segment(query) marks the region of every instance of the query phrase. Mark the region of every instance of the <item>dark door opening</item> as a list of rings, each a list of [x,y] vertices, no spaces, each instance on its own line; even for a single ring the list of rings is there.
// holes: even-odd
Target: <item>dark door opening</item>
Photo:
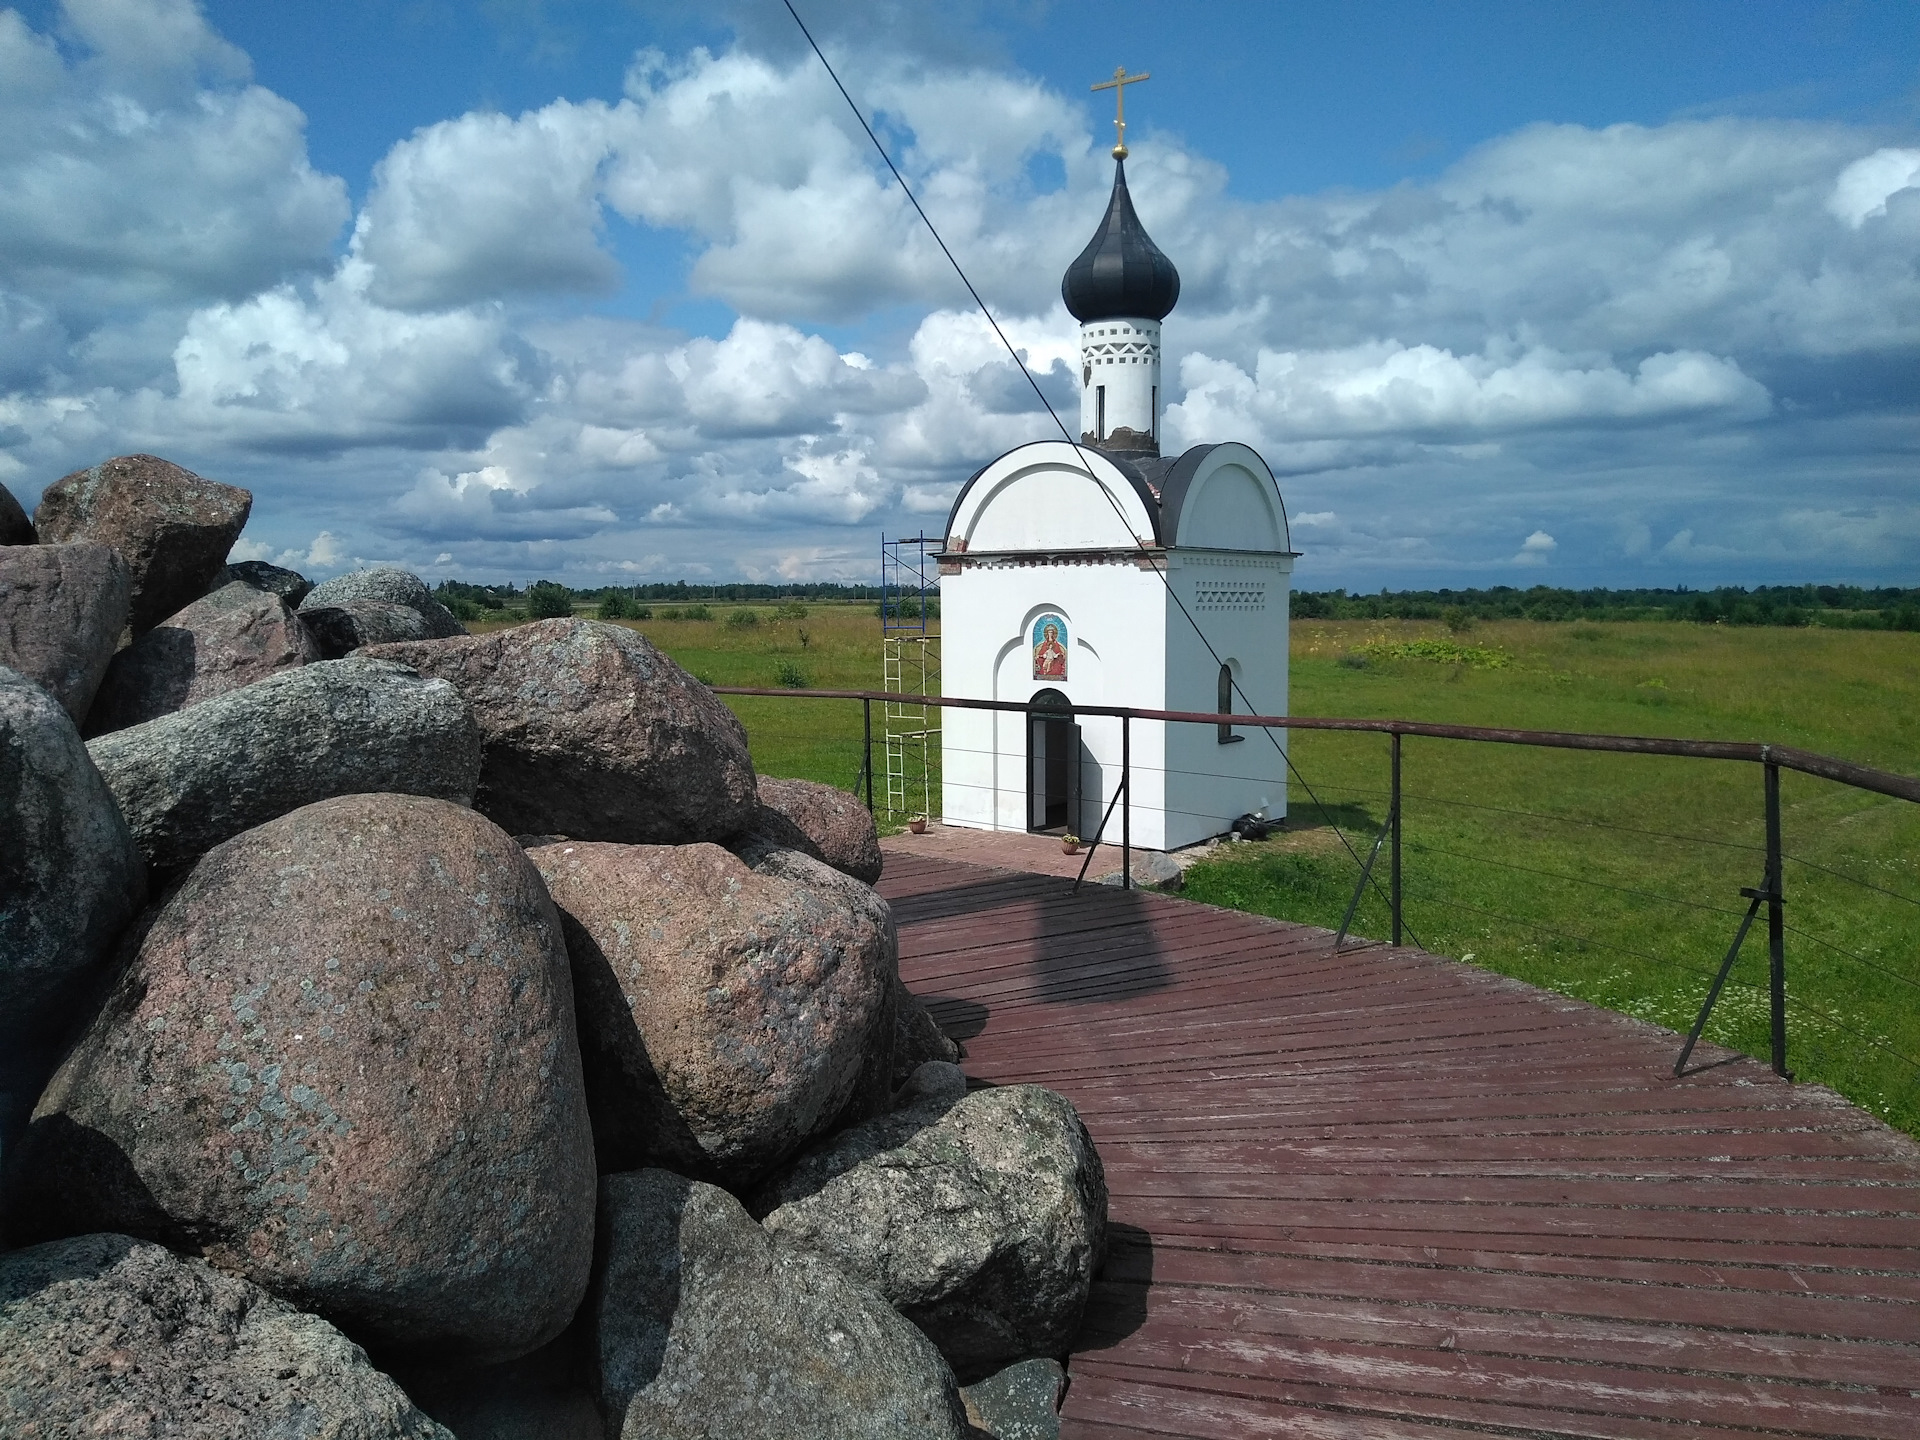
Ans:
[[[1028,815],[1030,832],[1071,833],[1077,829],[1080,804],[1080,727],[1073,721],[1070,703],[1062,692],[1049,688],[1036,692],[1028,704]]]

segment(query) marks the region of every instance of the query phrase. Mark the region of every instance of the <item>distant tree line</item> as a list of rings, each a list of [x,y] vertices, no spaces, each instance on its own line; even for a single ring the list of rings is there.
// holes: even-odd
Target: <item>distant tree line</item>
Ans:
[[[795,599],[862,601],[878,599],[881,590],[875,585],[814,582],[692,584],[683,581],[573,589],[550,580],[534,581],[532,588],[547,586],[563,590],[580,602],[594,602],[616,592],[636,601],[709,602],[775,601]],[[483,585],[448,579],[436,586],[435,595],[461,597],[488,609],[524,604],[527,592],[511,584]]]
[[[615,591],[637,601],[694,602],[776,601],[790,598],[858,601],[878,598],[880,591],[877,585],[812,582],[691,584],[684,581],[579,588],[559,586],[581,602],[595,601]],[[436,587],[436,594],[454,594],[483,603],[487,595],[506,603],[518,603],[526,592],[510,584],[484,585],[449,579]],[[533,584],[557,586],[558,582],[543,580]]]
[[[1391,592],[1349,595],[1345,590],[1292,592],[1290,613],[1294,618],[1443,620],[1458,629],[1480,620],[1523,619],[1546,621],[1604,620],[1615,621],[1670,620],[1710,624],[1796,626],[1817,625],[1842,628],[1920,630],[1920,588],[1808,585],[1800,586],[1722,587],[1710,590],[1672,589],[1567,589],[1545,586]]]
[[[711,602],[757,602],[777,604],[780,619],[806,615],[803,601],[861,603],[877,601],[882,593],[877,585],[824,582],[690,584],[684,581],[575,589],[551,580],[534,581],[524,590],[511,584],[485,585],[447,579],[436,586],[434,594],[458,619],[475,620],[494,612],[504,617],[537,619],[569,616],[588,606],[601,619],[712,619]],[[919,596],[891,593],[888,600],[889,613],[918,616]],[[927,600],[928,616],[938,616],[937,596]],[[742,624],[736,617],[754,612],[736,611],[729,621]]]

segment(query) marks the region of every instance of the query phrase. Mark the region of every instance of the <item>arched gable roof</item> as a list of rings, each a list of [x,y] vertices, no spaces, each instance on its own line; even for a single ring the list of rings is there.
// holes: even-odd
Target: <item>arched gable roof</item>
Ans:
[[[946,543],[949,550],[988,551],[1106,549],[1163,544],[1160,507],[1151,487],[1133,465],[1087,446],[1076,447],[1062,441],[1038,441],[1011,449],[974,473],[956,496],[946,527]]]
[[[1250,447],[1234,441],[1189,448],[1165,470],[1159,488],[1160,527],[1173,546],[1291,552],[1290,526],[1280,488],[1263,458]],[[1244,496],[1255,495],[1271,524],[1271,536],[1258,535],[1255,517],[1245,513]],[[1209,488],[1231,483],[1238,486],[1242,507],[1228,515],[1218,489],[1209,497]],[[1246,543],[1269,538],[1272,544]]]
[[[1293,553],[1284,499],[1269,468],[1254,449],[1238,442],[1194,446],[1175,459],[1117,457],[1089,447],[1044,440],[1014,448],[976,471],[960,490],[950,510],[945,532],[949,550],[1108,549],[1139,544]],[[1065,523],[1039,529],[984,523],[996,499],[1018,502],[1010,492],[1016,483],[1043,474],[1051,478],[1051,497]],[[1097,483],[1116,502],[1111,504],[1094,487]],[[1069,514],[1089,506],[1075,524]],[[1116,504],[1130,533],[1124,533]]]

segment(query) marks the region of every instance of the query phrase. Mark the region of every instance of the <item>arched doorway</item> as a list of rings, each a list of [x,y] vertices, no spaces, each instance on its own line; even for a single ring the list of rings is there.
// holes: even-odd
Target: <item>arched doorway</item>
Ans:
[[[1028,704],[1028,831],[1064,833],[1077,829],[1080,806],[1080,727],[1074,722],[1071,703],[1061,691],[1047,687],[1034,693]]]

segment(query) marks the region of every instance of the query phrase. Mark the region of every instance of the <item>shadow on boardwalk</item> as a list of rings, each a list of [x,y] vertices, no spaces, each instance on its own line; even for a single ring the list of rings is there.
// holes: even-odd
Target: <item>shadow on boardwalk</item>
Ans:
[[[1412,950],[1377,947],[1333,957],[1326,932],[1152,896],[1092,888],[890,851],[881,889],[896,905],[906,983],[972,1032],[967,1069],[981,1080],[1043,1083],[1073,1098],[1101,1148],[1112,1192],[1114,1244],[1073,1356],[1062,1432],[1071,1436],[1288,1436],[1455,1440],[1463,1433],[1599,1437],[1857,1436],[1901,1440],[1920,1435],[1920,1146],[1819,1087],[1794,1087],[1726,1051],[1678,1082],[1669,1074],[1678,1039],[1667,1031]]]
[[[923,950],[941,946],[958,962],[968,951],[991,950],[991,967],[1023,997],[1053,1004],[1106,1003],[1115,993],[1143,994],[1167,987],[1171,975],[1161,958],[1158,934],[1145,921],[1147,895],[1086,884],[1075,897],[1062,879],[967,866],[969,878],[947,889],[889,894],[901,930],[912,928]],[[993,1008],[988,989],[969,997],[971,1003]],[[889,853],[889,866],[916,863]]]

